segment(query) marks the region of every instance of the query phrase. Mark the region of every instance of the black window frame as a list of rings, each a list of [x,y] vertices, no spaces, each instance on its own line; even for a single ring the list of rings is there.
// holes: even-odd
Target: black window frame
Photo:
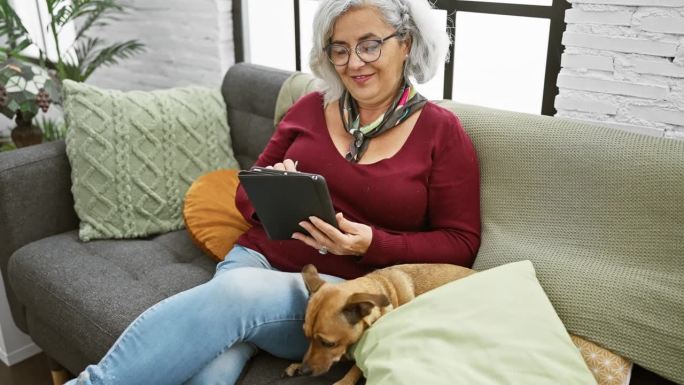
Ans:
[[[564,48],[562,44],[562,35],[566,29],[565,12],[572,5],[565,0],[552,0],[552,5],[548,6],[459,0],[434,0],[435,8],[447,11],[447,27],[451,34],[451,38],[455,43],[455,25],[457,12],[465,12],[512,16],[530,17],[548,19],[550,22],[544,85],[541,113],[543,115],[553,116],[557,113],[554,104],[559,91],[557,84],[557,79],[561,69],[561,59]],[[233,25],[235,56],[236,63],[244,61],[244,47],[242,14],[243,0],[233,0]],[[450,44],[449,60],[444,67],[444,80],[443,99],[452,99],[454,60],[454,44]],[[301,72],[301,57],[299,0],[294,0],[294,18],[296,61],[296,70]]]

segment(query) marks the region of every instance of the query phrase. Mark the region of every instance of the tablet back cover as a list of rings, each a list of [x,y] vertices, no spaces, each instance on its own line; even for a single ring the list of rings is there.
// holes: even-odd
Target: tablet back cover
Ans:
[[[238,176],[246,192],[256,211],[257,215],[269,238],[275,240],[289,240],[294,232],[308,233],[298,223],[310,216],[316,216],[337,228],[334,212],[325,180],[321,175],[296,172],[287,172],[261,169],[255,170],[241,171]]]

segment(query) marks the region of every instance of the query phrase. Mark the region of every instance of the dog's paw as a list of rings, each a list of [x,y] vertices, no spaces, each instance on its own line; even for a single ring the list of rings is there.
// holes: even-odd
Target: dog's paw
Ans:
[[[286,368],[282,375],[282,377],[292,377],[300,373],[301,363],[293,363]]]

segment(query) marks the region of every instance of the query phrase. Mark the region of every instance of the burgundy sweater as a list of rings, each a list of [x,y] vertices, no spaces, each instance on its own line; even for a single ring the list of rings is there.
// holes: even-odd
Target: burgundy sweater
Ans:
[[[263,228],[254,218],[254,210],[242,187],[237,187],[236,206],[253,227],[238,239],[238,244],[258,251],[265,255],[273,266],[283,271],[299,271],[308,263],[314,264],[320,272],[349,279],[358,277],[377,268],[400,263],[447,263],[470,266],[480,245],[480,210],[479,171],[476,154],[469,138],[453,113],[428,101],[403,147],[392,157],[370,164],[354,164],[345,160],[333,143],[325,122],[323,99],[321,93],[312,93],[303,97],[290,108],[256,162],[256,166],[270,166],[287,158],[298,161],[298,171],[321,174],[326,179],[335,211],[340,212],[349,220],[366,224],[372,227],[372,242],[364,256],[322,255],[315,249],[298,240],[270,241]]]

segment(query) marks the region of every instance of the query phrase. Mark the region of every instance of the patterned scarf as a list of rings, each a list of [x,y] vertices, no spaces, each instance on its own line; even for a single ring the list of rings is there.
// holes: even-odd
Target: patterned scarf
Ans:
[[[349,154],[348,152],[344,158],[353,163],[358,163],[368,146],[370,139],[398,125],[404,121],[415,112],[420,110],[428,100],[417,92],[415,88],[405,79],[404,83],[390,107],[386,112],[373,122],[365,126],[359,127],[360,120],[358,105],[349,92],[345,90],[340,100],[340,115],[345,128],[354,138],[350,146]]]

